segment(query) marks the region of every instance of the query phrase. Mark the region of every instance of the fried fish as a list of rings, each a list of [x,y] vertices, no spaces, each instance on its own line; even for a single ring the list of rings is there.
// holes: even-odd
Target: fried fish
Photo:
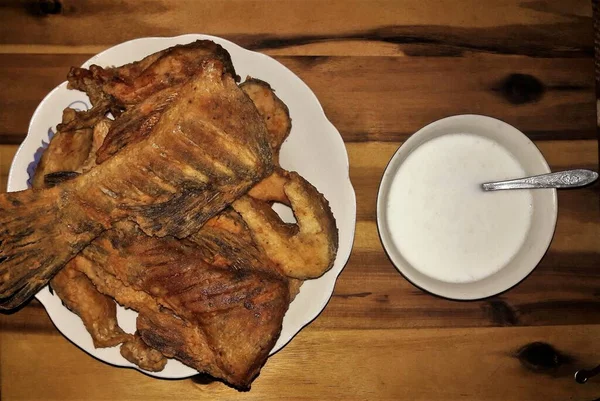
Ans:
[[[253,239],[261,248],[269,259],[289,277],[302,280],[316,278],[322,275],[333,266],[338,246],[338,232],[333,214],[326,199],[307,181],[297,173],[278,169],[267,179],[262,181],[250,191],[250,195],[242,196],[233,203],[233,208],[239,213],[249,229]],[[297,220],[296,224],[284,223],[266,200],[270,200],[269,191],[274,194],[275,199],[291,207]],[[263,185],[267,182],[270,187],[266,193]],[[258,194],[263,200],[257,199]]]
[[[138,317],[138,331],[144,342],[167,356],[176,358],[200,371],[223,379],[237,387],[246,388],[265,361],[279,335],[283,318],[289,303],[289,290],[286,278],[273,270],[210,265],[204,262],[200,248],[191,242],[170,237],[159,238],[146,236],[134,223],[122,222],[113,229],[105,232],[82,252],[82,257],[77,258],[76,268],[87,275],[100,291],[116,299],[120,304],[139,311],[142,322],[150,320],[153,324],[141,324]]]
[[[200,228],[203,224],[272,171],[272,156],[264,123],[251,101],[239,88],[218,60],[204,60],[202,69],[185,84],[177,97],[164,112],[151,133],[141,141],[127,146],[101,165],[65,183],[49,189],[0,194],[0,308],[7,309],[18,306],[34,294],[69,260],[100,234],[118,221],[127,219],[136,222],[147,235],[186,237]]]
[[[68,75],[69,88],[76,89],[86,92],[94,106],[108,100],[113,103],[113,107],[127,109],[163,89],[185,82],[203,68],[203,63],[208,59],[214,59],[221,62],[224,72],[233,77],[235,81],[239,81],[229,54],[223,47],[210,40],[198,40],[188,44],[173,46],[150,55],[140,60],[119,67],[105,68],[93,64],[89,69],[72,67]]]
[[[72,67],[67,77],[70,88],[85,91],[93,105],[93,109],[109,110],[117,117],[96,156],[99,164],[118,152],[124,146],[140,140],[151,131],[168,105],[176,98],[183,85],[194,75],[203,68],[203,62],[210,59],[219,60],[223,65],[224,71],[238,81],[229,53],[221,46],[211,41],[200,40],[184,45],[177,45],[150,55],[141,60],[118,67],[104,68],[93,64],[89,69]]]
[[[50,282],[53,289],[66,306],[81,318],[96,347],[110,347],[125,342],[121,349],[125,358],[147,370],[148,364],[143,361],[155,360],[139,342],[139,338],[134,341],[117,324],[115,303],[112,298],[100,293],[86,276],[73,268],[77,256],[59,271]],[[33,182],[35,188],[42,188],[44,183],[52,185],[71,178],[76,174],[96,166],[96,153],[102,145],[111,126],[126,118],[127,112],[114,121],[98,116],[92,120],[87,112],[65,109],[63,119],[37,167]],[[277,269],[254,242],[247,227],[239,215],[229,208],[207,222],[199,232],[189,237],[197,244],[202,253],[204,262],[235,268],[250,267],[265,269]],[[267,83],[256,79],[247,79],[240,87],[250,96],[266,124],[269,141],[273,154],[277,154],[282,143],[289,133],[291,126],[288,109]],[[274,174],[254,187],[260,191],[263,198],[269,194],[272,199],[273,189],[280,187],[274,180],[280,175]],[[292,300],[298,292],[302,281],[291,280],[290,295]],[[151,370],[156,370],[159,365],[154,363]]]
[[[74,176],[70,172],[80,172],[88,161],[90,154],[94,154],[106,131],[109,123],[101,116],[93,120],[88,119],[87,113],[68,108],[63,111],[63,120],[42,156],[36,168],[32,183],[33,188],[41,188],[54,185]],[[52,288],[67,308],[77,314],[81,319],[86,329],[91,335],[93,343],[96,348],[115,346],[130,340],[131,336],[123,331],[118,325],[116,313],[116,304],[113,299],[98,292],[93,284],[85,275],[74,268],[73,258],[54,276],[50,282]],[[141,352],[136,348],[136,352],[127,353],[131,360],[135,356],[139,356]]]
[[[239,388],[247,388],[260,369],[278,337],[286,309],[305,278],[317,277],[331,267],[337,247],[337,229],[326,199],[300,175],[276,168],[280,146],[291,130],[289,110],[266,82],[250,78],[239,86],[228,53],[212,42],[201,41],[160,51],[140,61],[116,68],[71,69],[69,85],[86,91],[94,106],[89,112],[65,111],[63,123],[37,169],[34,186],[56,186],[44,191],[27,191],[0,198],[0,234],[0,299],[0,309],[16,306],[39,288],[68,260],[67,266],[52,279],[52,285],[67,307],[80,315],[97,346],[121,345],[121,355],[146,370],[163,370],[168,356],[223,380]],[[118,327],[114,300],[139,312],[136,334],[126,334]],[[284,224],[270,207],[273,201],[290,205],[299,223]],[[109,110],[117,117],[114,121],[103,118]],[[42,213],[34,222],[34,213]]]

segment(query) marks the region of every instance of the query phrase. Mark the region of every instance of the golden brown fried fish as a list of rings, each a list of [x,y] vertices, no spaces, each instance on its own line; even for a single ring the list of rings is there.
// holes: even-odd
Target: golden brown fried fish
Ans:
[[[114,68],[103,68],[93,64],[89,70],[84,68],[72,68],[68,75],[69,87],[85,91],[91,99],[94,109],[106,105],[117,117],[97,155],[97,163],[102,163],[120,150],[124,146],[139,141],[150,133],[164,111],[177,96],[182,87],[190,78],[201,70],[204,62],[209,59],[216,59],[222,62],[226,73],[237,78],[228,52],[219,45],[211,41],[198,40],[189,44],[175,46],[153,54],[139,61]],[[120,113],[124,109],[126,113]]]
[[[93,341],[94,346],[98,348],[111,347],[130,340],[131,336],[123,331],[119,326],[116,315],[116,304],[113,299],[98,292],[90,280],[82,273],[75,269],[72,260],[54,276],[51,282],[51,286],[67,308],[77,314],[82,320]]]
[[[59,129],[50,142],[48,149],[44,152],[36,168],[32,183],[34,188],[44,188],[44,178],[47,174],[62,171],[75,171],[81,167],[89,155],[92,146],[93,136],[93,126],[103,117],[98,115],[98,119],[90,120],[88,124],[70,130],[66,129]],[[74,109],[67,108],[63,112],[63,126],[81,117],[76,117],[77,113]]]
[[[289,288],[285,278],[272,270],[210,265],[204,262],[202,251],[193,243],[171,237],[157,238],[147,236],[132,223],[119,223],[117,228],[107,231],[86,248],[77,259],[77,268],[89,277],[100,291],[115,298],[120,304],[136,310],[155,322],[149,327],[138,327],[141,337],[148,345],[197,369],[223,379],[237,387],[247,387],[264,363],[280,332],[283,318],[289,303]],[[182,325],[197,334],[189,337],[179,336]],[[181,341],[171,341],[174,335],[178,335]],[[181,343],[184,338],[191,342]]]
[[[152,238],[143,233],[172,234],[162,225],[155,225],[148,217],[126,216],[142,226],[110,220],[109,229],[85,248],[54,280],[63,286],[62,295],[75,310],[89,300],[105,296],[98,293],[89,280],[99,289],[124,305],[139,311],[138,332],[122,345],[121,355],[145,369],[155,371],[163,369],[166,361],[162,354],[179,359],[190,366],[223,379],[238,387],[246,388],[266,359],[279,334],[284,313],[291,298],[297,294],[301,281],[284,277],[280,268],[287,268],[294,278],[307,272],[290,263],[281,264],[295,246],[303,253],[309,244],[305,236],[279,236],[276,248],[265,246],[265,239],[259,235],[264,224],[289,228],[291,233],[315,234],[318,263],[325,264],[328,256],[333,260],[337,246],[337,230],[330,224],[331,213],[316,190],[293,173],[278,170],[252,192],[253,209],[263,211],[259,217],[246,213],[248,224],[233,209],[226,209],[182,242],[172,237]],[[92,169],[89,176],[106,166],[94,167],[96,161],[110,164],[123,153],[153,138],[162,121],[187,87],[179,84],[153,89],[131,84],[127,93],[125,86],[118,86],[123,92],[138,96],[129,98],[128,109],[112,123],[104,120],[96,125],[92,137],[86,130],[85,145],[94,153],[105,136],[104,158],[88,158],[83,169]],[[287,109],[265,82],[249,80],[240,86],[254,102],[266,125],[266,134],[273,153],[277,153],[291,126]],[[121,70],[119,74],[134,83],[169,52],[162,52]],[[267,217],[271,201],[279,201],[291,205],[298,219],[300,228],[282,223],[276,216]],[[78,145],[64,142],[65,149],[72,149],[73,171],[85,159],[73,153]],[[168,193],[169,181],[161,174],[158,189]],[[164,166],[149,164],[150,177],[156,177]],[[235,170],[236,175],[243,175],[229,163],[222,163],[213,170],[221,173],[220,168]],[[224,134],[212,126],[205,129],[209,135]],[[322,232],[311,231],[308,226],[316,220]],[[111,322],[112,316],[98,316],[103,323]],[[60,173],[54,179],[68,178],[70,173]],[[323,243],[329,246],[327,257],[323,254]],[[319,214],[318,205],[330,212]],[[309,264],[310,274],[314,274],[315,266]],[[98,213],[102,216],[103,208],[101,202]],[[160,197],[162,193],[145,195]],[[72,284],[70,293],[66,279]],[[222,113],[220,107],[213,112]]]
[[[74,268],[72,259],[52,279],[50,284],[65,306],[80,317],[91,336],[96,348],[114,346],[126,341],[130,340],[131,336],[127,334],[118,326],[115,301],[111,298],[98,292],[92,283],[85,275]],[[76,111],[72,109],[66,109],[63,113],[63,123],[59,125],[57,133],[53,137],[48,147],[44,152],[35,172],[33,183],[33,188],[41,188],[45,186],[44,177],[70,176],[61,172],[79,171],[85,163],[90,153],[94,153],[94,148],[100,140],[107,124],[104,118],[97,123],[87,120],[89,127],[80,120],[85,117],[85,113]],[[69,126],[79,127],[69,131]],[[96,123],[93,128],[90,126]]]
[[[259,200],[247,195],[240,198],[233,203],[233,208],[240,214],[250,230],[255,241],[264,251],[268,258],[272,261],[283,271],[286,276],[298,279],[307,279],[319,277],[332,267],[337,252],[338,242],[338,233],[335,221],[326,199],[309,183],[297,173],[280,171],[276,174],[285,178],[282,189],[296,217],[297,224],[288,224],[283,222],[268,203]],[[280,190],[272,190],[277,194]]]
[[[157,372],[163,370],[167,363],[167,358],[158,350],[147,345],[142,339],[139,332],[136,332],[129,340],[123,343],[120,349],[120,352],[123,357],[141,368],[148,371]]]
[[[275,155],[278,155],[280,147],[291,131],[291,120],[288,108],[283,101],[277,97],[274,91],[268,83],[258,79],[248,77],[240,86],[240,87],[252,100],[265,122],[269,133],[269,141]]]
[[[69,260],[101,233],[118,221],[126,219],[134,220],[148,235],[185,237],[196,231],[209,219],[272,171],[272,155],[263,121],[250,100],[237,86],[232,77],[224,72],[223,65],[217,60],[204,61],[204,68],[185,85],[177,98],[162,115],[151,134],[139,142],[125,148],[101,165],[64,184],[45,190],[30,190],[0,195],[0,308],[7,309],[17,307],[40,289]]]
[[[68,76],[69,88],[78,89],[87,93],[94,106],[108,99],[118,107],[128,108],[139,103],[151,95],[165,88],[185,82],[203,68],[202,63],[209,59],[216,59],[222,63],[224,71],[238,81],[229,53],[221,46],[211,41],[205,40],[199,40],[185,45],[178,45],[152,54],[139,61],[114,68],[103,68],[93,64],[89,69],[73,67]]]
[[[127,341],[122,348],[122,354],[133,363],[154,360],[149,351],[140,346],[138,340],[130,340],[131,336],[124,333],[117,324],[115,303],[111,298],[99,293],[86,276],[73,268],[72,260],[51,280],[51,284],[56,293],[67,307],[80,316],[92,338],[96,347],[108,347]],[[103,118],[93,127],[91,151],[89,143],[90,137],[88,127],[80,121],[86,113],[65,109],[63,122],[59,127],[63,129],[75,126],[81,129],[57,133],[44,153],[42,159],[48,163],[39,163],[34,180],[43,181],[44,175],[52,174],[48,177],[52,180],[71,178],[68,172],[86,170],[96,166],[96,151],[100,148],[113,121]],[[207,263],[238,268],[239,266],[252,267],[263,269],[278,269],[255,244],[246,225],[236,212],[229,208],[208,221],[198,233],[192,235],[190,239],[198,244]],[[291,121],[273,124],[270,115],[287,115],[287,108],[272,92],[264,96],[272,100],[267,102],[259,101],[256,105],[267,126],[268,133],[273,151],[277,152],[290,129]],[[257,188],[271,200],[276,200],[273,196],[273,189],[279,190],[284,198],[283,187],[273,180],[283,179],[280,174],[275,174],[257,184],[252,191]],[[253,80],[240,85],[245,91],[256,84],[263,91],[270,90],[269,85],[258,80]],[[290,296],[292,300],[298,292],[302,282],[298,280],[290,280]],[[124,113],[114,122],[117,123],[126,117],[128,113]],[[280,111],[274,110],[273,107],[281,107]],[[151,369],[156,370],[158,365],[153,365]]]

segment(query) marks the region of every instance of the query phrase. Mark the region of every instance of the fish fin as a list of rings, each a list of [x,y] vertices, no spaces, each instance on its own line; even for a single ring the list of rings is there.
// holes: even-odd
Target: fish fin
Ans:
[[[52,276],[104,229],[102,224],[92,221],[82,208],[70,201],[67,192],[60,186],[44,190],[29,190],[0,194],[0,311],[16,308],[26,301],[48,283]]]

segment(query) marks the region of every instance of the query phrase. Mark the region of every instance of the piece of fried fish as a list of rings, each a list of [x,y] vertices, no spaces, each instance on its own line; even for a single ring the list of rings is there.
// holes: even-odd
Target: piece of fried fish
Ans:
[[[85,91],[92,103],[94,109],[109,110],[117,117],[96,156],[98,163],[102,163],[117,152],[124,146],[140,140],[153,129],[163,112],[176,97],[181,88],[190,78],[203,68],[203,62],[208,59],[217,59],[223,64],[224,70],[238,81],[229,53],[221,46],[209,40],[200,40],[184,45],[177,45],[150,55],[141,60],[118,67],[104,68],[93,64],[89,69],[72,67],[68,75],[69,88]]]
[[[112,298],[100,293],[86,276],[74,268],[77,256],[55,275],[50,283],[55,292],[67,307],[81,318],[96,347],[108,347],[127,342],[121,349],[127,359],[146,370],[156,370],[156,363],[149,368],[144,361],[157,359],[145,356],[143,346],[139,341],[133,341],[117,324],[115,303]],[[96,151],[100,148],[113,121],[99,117],[91,121],[86,112],[65,109],[63,119],[37,167],[33,182],[34,187],[42,188],[45,182],[51,185],[71,178],[82,171],[96,166]],[[221,266],[272,269],[273,265],[254,242],[247,227],[239,215],[230,207],[204,224],[200,231],[188,237],[199,246],[205,262]],[[247,79],[240,87],[250,96],[266,124],[270,144],[274,155],[278,154],[280,146],[289,133],[291,125],[287,108],[267,83],[256,79]],[[280,174],[274,174],[254,187],[260,191],[257,196],[262,199],[282,201],[280,196],[273,196],[273,192],[281,187],[276,181]],[[290,280],[290,298],[294,299],[302,282],[297,280]],[[121,115],[116,121],[125,116]]]
[[[280,332],[283,318],[289,304],[289,289],[287,279],[275,270],[247,265],[234,267],[227,264],[212,265],[205,262],[202,250],[194,243],[168,236],[162,238],[148,237],[132,222],[121,222],[114,228],[105,232],[88,246],[75,260],[75,268],[89,277],[99,291],[112,297],[121,304],[140,312],[137,329],[144,342],[169,357],[173,357],[198,370],[222,379],[237,387],[246,388],[263,365]]]
[[[288,281],[254,242],[244,222],[236,212],[229,208],[210,220],[196,233],[191,236],[187,248],[193,247],[196,257],[183,259],[173,238],[151,239],[136,230],[111,229],[92,242],[85,250],[69,262],[51,281],[52,286],[67,307],[79,315],[92,336],[95,346],[111,346],[123,342],[121,353],[125,358],[144,369],[154,371],[163,369],[166,361],[161,352],[241,388],[247,387],[264,362],[281,328],[281,322],[289,301],[298,291],[301,281],[291,280],[288,291],[275,290],[280,301],[270,303],[269,314],[226,313],[218,319],[214,315],[210,318],[203,317],[200,324],[187,316],[184,320],[170,309],[157,304],[157,298],[151,294],[144,294],[130,274],[115,275],[115,266],[122,266],[125,260],[129,266],[144,266],[144,270],[155,271],[159,266],[169,270],[179,279],[182,268],[187,265],[203,271],[242,272],[249,276],[260,275],[273,278],[279,283]],[[68,124],[78,118],[86,118],[85,113],[66,110],[63,124],[43,156],[44,162],[37,166],[35,181],[58,181],[75,176],[70,172],[61,172],[62,167],[78,171],[92,159],[108,128],[106,119],[100,119],[91,133],[81,121],[74,125],[80,128],[68,130]],[[126,334],[117,326],[115,305],[112,296],[126,306],[139,310],[138,331],[133,335]],[[261,320],[260,329],[252,328],[252,334],[219,343],[229,351],[224,357],[214,347],[214,336],[228,337],[228,333],[248,324],[249,318]],[[269,140],[275,154],[289,130],[289,123],[267,125]],[[261,284],[257,283],[237,289],[236,299],[244,298],[244,310]],[[266,122],[276,111],[263,105],[257,109]],[[99,293],[92,281],[108,295]],[[237,308],[229,300],[229,309]],[[255,80],[252,85],[265,85]],[[219,330],[212,330],[213,325],[219,325]],[[151,250],[142,244],[152,244]],[[223,288],[226,278],[218,285]],[[104,237],[111,238],[110,242],[104,241]],[[153,258],[149,254],[161,255]],[[39,179],[45,175],[47,180]]]
[[[203,68],[184,85],[177,97],[166,109],[150,134],[139,142],[127,146],[99,166],[67,182],[49,189],[0,194],[0,308],[7,309],[17,307],[38,291],[56,272],[95,238],[118,221],[127,219],[136,222],[147,235],[186,237],[197,230],[209,219],[272,171],[272,153],[268,141],[265,125],[251,100],[239,89],[231,75],[226,73],[220,60],[203,61]]]

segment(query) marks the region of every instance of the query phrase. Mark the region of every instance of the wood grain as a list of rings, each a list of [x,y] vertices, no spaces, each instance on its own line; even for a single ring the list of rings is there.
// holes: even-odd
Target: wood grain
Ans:
[[[456,113],[478,113],[498,117],[519,128],[535,141],[553,169],[598,168],[592,17],[590,1],[510,0],[389,0],[281,0],[170,0],[0,0],[0,191],[4,191],[10,162],[27,131],[30,117],[43,96],[65,79],[68,68],[115,44],[138,37],[204,33],[220,36],[275,57],[313,88],[327,115],[344,137],[350,160],[350,173],[357,197],[357,226],[353,251],[325,311],[268,362],[250,392],[241,393],[204,377],[173,381],[157,380],[131,370],[114,368],[90,357],[60,335],[37,300],[11,315],[0,314],[0,400],[200,399],[276,399],[545,400],[592,400],[600,395],[600,379],[578,386],[572,378],[574,371],[600,363],[600,184],[581,190],[559,192],[559,220],[551,248],[535,271],[513,290],[478,302],[454,302],[427,295],[402,278],[383,252],[375,224],[377,187],[389,158],[406,138],[429,122]],[[555,348],[534,345],[519,354],[523,347],[541,342]]]
[[[43,2],[11,0],[3,0],[4,23],[0,29],[0,42],[11,44],[48,44],[52,45],[111,44],[143,36],[171,36],[193,32],[205,32],[232,39],[244,47],[258,50],[305,45],[327,41],[380,42],[411,46],[416,45],[428,53],[433,44],[460,50],[514,54],[551,55],[563,55],[592,54],[592,41],[591,8],[586,0],[571,1],[568,7],[548,0],[527,2],[505,1],[482,2],[477,0],[464,0],[458,7],[453,0],[438,1],[425,8],[421,0],[389,1],[358,0],[322,2],[318,0],[258,1],[207,1],[181,0],[108,2],[95,0],[64,0],[46,2],[59,5],[51,7],[38,6]],[[26,31],[20,30],[21,26],[29,26]]]
[[[593,65],[591,58],[559,59],[535,59],[519,56],[507,58],[495,54],[479,57],[449,57],[436,58],[434,63],[425,57],[276,57],[298,75],[315,91],[327,115],[348,142],[383,141],[402,141],[425,124],[453,114],[470,113],[493,115],[519,127],[533,139],[595,139],[595,107]],[[41,99],[54,87],[64,81],[70,65],[80,65],[89,55],[58,55],[0,54],[0,89],[5,95],[0,98],[0,144],[18,144],[24,138],[30,118]],[[526,83],[509,81],[511,74],[523,74],[540,83],[539,99],[515,105],[514,93],[521,93],[526,99],[531,89]],[[18,85],[25,72],[27,76],[28,85]],[[269,77],[258,77],[268,81]]]
[[[593,366],[600,351],[600,344],[595,340],[600,334],[600,325],[585,326],[535,327],[488,329],[327,330],[323,331],[311,326],[303,331],[282,351],[270,358],[249,393],[241,393],[201,376],[190,379],[170,381],[154,379],[132,370],[115,368],[102,363],[82,352],[57,333],[39,333],[3,332],[0,346],[2,367],[0,379],[4,400],[80,400],[85,395],[86,399],[132,399],[159,400],[167,398],[182,400],[205,399],[289,400],[326,399],[365,400],[377,399],[446,400],[470,399],[479,400],[592,400],[600,391],[600,382],[592,381],[585,385],[576,384],[572,375],[577,369]],[[544,369],[544,364],[538,366],[538,371],[526,368],[517,357],[520,348],[535,342],[544,342],[554,347],[559,356],[553,354],[558,362]]]
[[[5,192],[7,185],[8,174],[12,160],[17,149],[17,145],[0,145],[0,192]]]

